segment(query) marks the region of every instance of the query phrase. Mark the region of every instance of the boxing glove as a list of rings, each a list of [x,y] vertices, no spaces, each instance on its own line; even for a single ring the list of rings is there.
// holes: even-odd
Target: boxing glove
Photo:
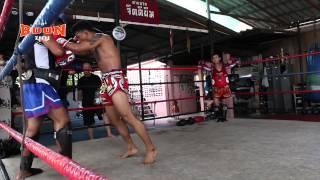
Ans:
[[[67,43],[75,39],[73,38],[69,38],[68,40],[61,36],[53,36],[53,37],[56,41],[56,42],[62,46],[63,47],[65,47]]]
[[[67,50],[66,50],[64,54],[64,55],[58,57],[54,57],[56,58],[56,62],[59,66],[63,67],[68,65],[69,64],[73,61],[75,60],[75,56],[71,51]],[[53,38],[55,39],[58,44],[62,45],[63,48],[69,41],[70,40],[66,40],[64,37],[57,35],[59,36],[55,36],[54,34]]]
[[[67,50],[66,50],[64,55],[59,57],[56,57],[56,62],[59,66],[63,67],[68,65],[75,60],[75,56],[71,51]]]

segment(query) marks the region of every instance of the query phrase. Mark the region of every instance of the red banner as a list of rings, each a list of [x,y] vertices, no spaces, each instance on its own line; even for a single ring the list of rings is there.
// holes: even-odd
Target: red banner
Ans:
[[[160,18],[157,0],[120,0],[120,15],[121,20],[126,21],[136,22],[154,24],[159,24],[160,22]]]

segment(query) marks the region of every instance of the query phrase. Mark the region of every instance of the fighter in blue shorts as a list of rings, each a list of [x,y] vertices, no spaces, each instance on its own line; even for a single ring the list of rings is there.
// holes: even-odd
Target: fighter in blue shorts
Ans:
[[[24,82],[23,86],[25,115],[27,119],[27,127],[26,136],[35,140],[38,140],[39,136],[39,132],[42,121],[44,115],[48,115],[54,122],[55,136],[56,141],[60,149],[61,154],[70,158],[72,157],[72,138],[69,125],[70,121],[68,114],[56,90],[59,83],[61,68],[59,64],[65,65],[73,59],[75,55],[66,53],[62,46],[56,42],[57,37],[51,36],[49,41],[37,42],[33,45],[33,49],[29,53],[25,55],[24,62]],[[25,178],[41,172],[41,169],[31,168],[33,160],[33,154],[26,149],[23,149],[20,166],[20,171],[15,179],[23,179]]]

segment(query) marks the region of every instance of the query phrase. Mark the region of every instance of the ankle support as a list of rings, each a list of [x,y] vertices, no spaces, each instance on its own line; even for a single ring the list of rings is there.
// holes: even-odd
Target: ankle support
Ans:
[[[30,155],[26,156],[21,156],[20,169],[21,170],[27,171],[31,169],[32,163],[33,163],[34,155],[30,153]]]
[[[56,132],[55,133],[55,138],[59,143],[61,147],[61,154],[70,158],[72,158],[72,133],[69,125],[66,125],[66,126],[60,129]]]

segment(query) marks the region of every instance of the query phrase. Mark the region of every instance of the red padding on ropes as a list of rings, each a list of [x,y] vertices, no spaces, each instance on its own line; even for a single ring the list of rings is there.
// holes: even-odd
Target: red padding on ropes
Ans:
[[[262,59],[262,58],[255,60],[247,62],[240,63],[240,65],[245,65],[256,64],[260,63],[269,62],[278,61],[283,59],[286,60],[294,58],[310,56],[315,55],[319,55],[320,53],[320,52],[312,52],[310,53],[301,54],[297,54],[286,56],[280,57],[268,58]],[[180,70],[196,71],[200,69],[206,69],[206,66],[202,65],[198,65],[200,66],[182,67],[178,67],[152,68],[140,68],[142,69],[136,68],[125,68],[117,69],[118,70],[126,71],[146,70],[150,70],[148,71],[155,70],[175,70],[179,71]],[[80,69],[83,71],[87,70],[88,71],[100,71],[100,69],[98,68],[96,69]],[[74,71],[77,69],[67,68],[62,70],[66,71]],[[207,70],[210,70],[212,68],[207,68]]]
[[[36,142],[29,138],[25,138],[25,145],[27,149],[44,161],[48,164],[59,173],[69,179],[74,180],[107,180],[107,178],[97,174],[85,168],[80,166],[78,163],[51,150]],[[9,126],[2,122],[0,122],[0,127],[2,128],[11,136],[16,140],[21,143],[22,141],[22,135],[16,131],[9,127]]]
[[[234,94],[241,95],[264,95],[283,94],[300,94],[320,92],[320,90],[301,90],[299,91],[281,91],[263,92],[233,92]],[[206,96],[189,96],[191,97],[186,97],[180,98],[163,100],[151,101],[147,101],[143,102],[143,104],[154,103],[158,103],[171,101],[178,100],[187,100],[201,98]],[[94,106],[94,107],[76,108],[71,108],[67,109],[68,111],[72,111],[91,110],[102,109],[105,107],[103,106]],[[140,102],[136,102],[132,103],[129,104],[133,105],[139,105],[142,103]],[[14,112],[13,115],[18,115],[23,114],[20,112]],[[108,105],[107,103],[106,105]]]
[[[166,102],[170,101],[179,100],[187,100],[200,98],[205,96],[190,96],[192,97],[188,97],[173,99],[162,100],[154,101],[149,101],[143,102],[143,104],[154,103]],[[66,110],[71,111],[76,111],[91,110],[102,109],[105,107],[102,105],[98,106],[89,107],[81,108],[69,108]],[[129,104],[133,105],[139,105],[142,103],[140,102],[136,102],[132,103]],[[20,115],[23,113],[21,112],[13,112],[13,115]],[[110,103],[106,104],[106,107],[108,104]]]
[[[154,103],[166,102],[170,101],[179,100],[186,100],[195,99],[203,97],[206,97],[204,96],[189,96],[191,97],[187,97],[174,99],[161,100],[155,101],[149,101],[143,102],[143,104]],[[138,103],[132,103],[135,105],[139,105],[142,103],[140,102]]]
[[[283,94],[300,94],[320,92],[320,90],[301,90],[299,91],[281,91],[263,92],[233,92],[234,94],[241,95],[264,95]],[[170,101],[179,100],[187,100],[201,98],[206,96],[190,96],[192,97],[188,97],[172,99],[153,101],[149,101],[143,102],[143,104],[154,103],[166,102]],[[69,111],[74,111],[89,110],[102,109],[105,107],[103,106],[93,106],[95,107],[77,108],[72,108],[66,109]],[[142,103],[140,102],[137,102],[133,103],[129,103],[132,105],[139,105]],[[20,112],[14,112],[13,115],[18,115],[23,114]],[[106,105],[108,105],[107,103]]]
[[[0,19],[0,40],[2,37],[3,33],[5,30],[6,25],[8,20],[10,16],[10,13],[11,11],[15,0],[6,0],[3,7]]]
[[[320,90],[302,90],[298,91],[279,91],[263,92],[235,92],[235,94],[240,95],[266,95],[281,94],[300,94],[311,93],[320,92]]]
[[[116,70],[121,71],[131,71],[129,70],[133,71],[140,70],[146,71],[145,70],[153,71],[151,70],[175,70],[180,71],[184,70],[191,71],[196,71],[200,68],[196,67],[174,67],[170,68],[140,68],[142,69],[136,68],[128,68],[116,69],[115,72]],[[96,69],[80,69],[83,71],[100,71],[100,69],[98,68]],[[66,71],[74,71],[77,69],[67,68],[62,70]]]
[[[177,68],[173,67],[171,68],[141,68],[141,70],[181,70],[195,71],[199,69],[198,67],[185,67]],[[121,69],[124,70],[140,70],[139,68],[128,68],[126,69]]]
[[[269,58],[263,59],[259,59],[247,62],[242,63],[239,65],[245,65],[256,64],[266,62],[279,61],[277,60],[285,59],[283,60],[289,59],[301,57],[316,55],[319,55],[320,53],[320,52],[313,52],[311,53],[300,54],[285,56],[281,57]]]

